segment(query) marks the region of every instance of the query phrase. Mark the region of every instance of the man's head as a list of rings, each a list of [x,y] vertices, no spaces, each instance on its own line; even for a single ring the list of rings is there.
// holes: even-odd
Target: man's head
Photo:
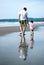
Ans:
[[[26,7],[23,8],[26,12],[27,8]]]

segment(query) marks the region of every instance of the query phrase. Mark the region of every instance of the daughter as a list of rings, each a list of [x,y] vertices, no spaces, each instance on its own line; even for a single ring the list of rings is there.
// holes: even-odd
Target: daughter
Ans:
[[[30,21],[30,31],[33,31],[34,30],[34,26],[33,21]]]
[[[30,40],[32,40],[34,36],[34,26],[33,21],[30,21]]]

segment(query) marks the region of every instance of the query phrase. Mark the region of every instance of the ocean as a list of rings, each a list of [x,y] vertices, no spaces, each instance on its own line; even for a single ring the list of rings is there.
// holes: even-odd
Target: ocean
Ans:
[[[19,23],[17,19],[0,19],[0,27],[4,27],[11,26],[19,26]]]
[[[11,26],[19,26],[20,25],[18,19],[0,19],[0,27],[4,27]],[[39,24],[43,23],[42,24],[44,23],[44,18],[28,18],[28,20],[29,24],[32,19],[34,22],[34,23]]]
[[[19,26],[19,22],[0,22],[0,27],[4,27],[11,26]]]

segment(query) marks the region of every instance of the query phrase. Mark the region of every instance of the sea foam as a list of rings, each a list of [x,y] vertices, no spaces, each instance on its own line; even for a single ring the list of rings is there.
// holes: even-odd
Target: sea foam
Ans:
[[[20,26],[20,23],[18,22],[0,22],[0,27],[4,27],[13,26]],[[40,21],[42,22],[34,22],[35,25],[44,25],[44,22]],[[30,25],[30,22],[29,23]]]

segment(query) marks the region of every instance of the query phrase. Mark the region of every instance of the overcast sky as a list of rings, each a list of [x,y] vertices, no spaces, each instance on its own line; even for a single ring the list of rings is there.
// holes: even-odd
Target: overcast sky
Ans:
[[[20,10],[24,7],[27,7],[28,17],[32,17],[34,18],[37,17],[37,18],[41,17],[39,18],[44,17],[44,0],[0,0],[0,19],[4,19],[7,18],[5,19],[10,18],[18,18],[18,14]]]

